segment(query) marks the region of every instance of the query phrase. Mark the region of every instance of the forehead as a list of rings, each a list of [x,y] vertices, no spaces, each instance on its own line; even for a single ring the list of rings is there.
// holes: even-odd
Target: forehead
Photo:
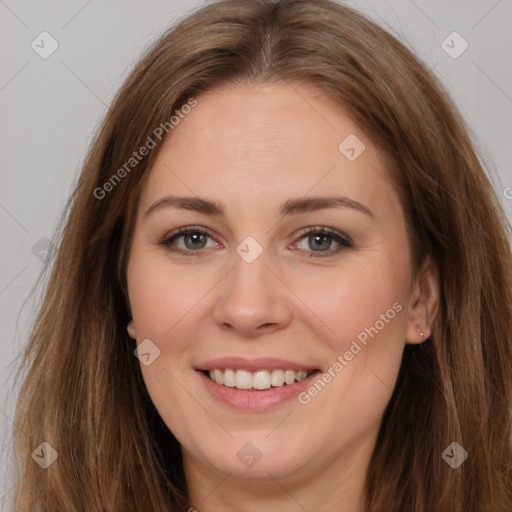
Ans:
[[[342,194],[367,203],[380,202],[382,207],[389,209],[396,198],[385,172],[382,157],[369,139],[340,107],[336,107],[322,91],[310,85],[281,83],[231,87],[223,86],[196,96],[197,106],[183,116],[162,145],[143,192],[142,204],[146,206],[166,193],[214,197],[226,204],[236,205],[240,208],[259,208],[262,204],[281,203],[289,198],[308,195]]]

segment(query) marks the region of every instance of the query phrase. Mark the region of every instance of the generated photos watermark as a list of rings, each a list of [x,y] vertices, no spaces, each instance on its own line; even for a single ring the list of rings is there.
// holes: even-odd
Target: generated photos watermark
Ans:
[[[357,335],[357,340],[353,340],[348,350],[343,353],[343,355],[338,355],[336,360],[306,391],[302,392],[298,395],[298,400],[301,404],[306,405],[310,403],[311,399],[324,389],[326,385],[334,379],[364,347],[368,344],[369,338],[373,339],[396,316],[403,308],[402,304],[395,302],[385,313],[381,314],[378,320],[371,326],[366,328]]]
[[[154,129],[151,135],[147,137],[146,141],[138,150],[133,152],[131,157],[100,187],[95,188],[93,194],[96,199],[101,200],[119,184],[143,158],[149,154],[165,137],[169,132],[179,124],[181,120],[185,118],[198,103],[196,99],[192,97],[179,109],[175,110],[175,114],[170,117],[169,121],[162,123]]]

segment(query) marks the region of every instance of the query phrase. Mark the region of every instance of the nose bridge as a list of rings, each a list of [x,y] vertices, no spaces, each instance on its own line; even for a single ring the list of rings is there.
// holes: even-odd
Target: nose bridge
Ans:
[[[233,259],[233,270],[228,278],[229,286],[229,297],[236,297],[240,304],[244,303],[248,304],[254,300],[265,301],[269,300],[270,286],[268,274],[271,274],[267,267],[269,263],[269,251],[264,249],[253,237],[247,237],[236,247]]]

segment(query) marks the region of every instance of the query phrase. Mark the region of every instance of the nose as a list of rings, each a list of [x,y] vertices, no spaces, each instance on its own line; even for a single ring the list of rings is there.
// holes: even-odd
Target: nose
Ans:
[[[264,251],[252,264],[247,262],[236,254],[234,256],[234,267],[222,281],[219,291],[218,299],[214,308],[214,321],[221,329],[234,331],[246,338],[253,338],[286,328],[290,324],[292,317],[292,309],[290,299],[290,291],[282,281],[277,276],[280,272],[270,268],[268,259]]]

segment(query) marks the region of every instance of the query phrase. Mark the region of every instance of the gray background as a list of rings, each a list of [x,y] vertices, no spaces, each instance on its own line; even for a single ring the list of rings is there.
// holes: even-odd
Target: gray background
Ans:
[[[0,81],[1,136],[0,167],[1,178],[0,199],[0,303],[2,334],[0,350],[0,459],[3,463],[0,472],[0,508],[5,509],[16,481],[9,468],[16,388],[14,380],[18,354],[27,337],[29,323],[34,317],[38,294],[26,300],[41,270],[44,253],[75,180],[93,132],[112,98],[143,49],[176,20],[203,1],[68,0],[39,2],[24,0],[0,0],[0,30],[2,42]],[[512,44],[512,0],[359,0],[348,2],[390,30],[415,51],[442,80],[473,131],[475,141],[508,215],[512,220],[512,68],[511,64]],[[470,45],[458,58],[451,58],[442,47],[443,41],[456,30]],[[45,60],[30,47],[33,40],[42,45],[39,35],[46,30],[58,43],[58,49]],[[460,42],[448,40],[452,52],[461,48]]]

